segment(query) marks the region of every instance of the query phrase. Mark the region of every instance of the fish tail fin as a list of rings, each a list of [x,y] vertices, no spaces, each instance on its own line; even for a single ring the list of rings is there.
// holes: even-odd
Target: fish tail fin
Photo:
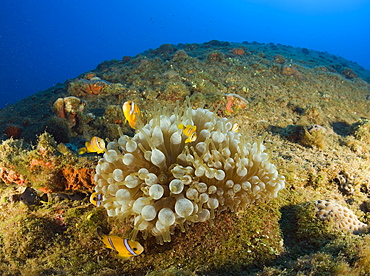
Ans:
[[[85,147],[81,147],[83,148],[78,149],[78,154],[81,154],[79,155],[86,153],[87,152],[87,148]]]
[[[129,124],[131,128],[135,129],[136,124],[136,120],[135,122],[131,121],[129,121]]]

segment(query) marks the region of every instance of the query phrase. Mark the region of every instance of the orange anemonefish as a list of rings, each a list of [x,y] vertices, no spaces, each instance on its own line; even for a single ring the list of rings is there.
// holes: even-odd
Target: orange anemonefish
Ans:
[[[122,108],[125,119],[125,122],[128,122],[131,128],[135,129],[138,117],[142,116],[141,115],[141,112],[138,106],[132,101],[128,101],[123,104]]]
[[[184,134],[188,137],[185,141],[185,143],[193,142],[197,139],[197,135],[195,131],[196,131],[196,126],[190,125],[188,125],[184,126],[184,124],[180,124],[179,123],[178,128],[181,129]]]
[[[143,246],[138,242],[127,239],[124,239],[118,236],[102,235],[100,237],[102,241],[106,246],[106,248],[112,249],[118,252],[118,257],[127,258],[140,255],[144,250]]]
[[[97,193],[95,192],[91,194],[90,198],[90,202],[97,207],[100,207],[102,203],[102,199],[103,197],[102,193]]]
[[[95,152],[99,154],[105,152],[105,141],[102,139],[98,137],[94,136],[90,141],[85,142],[85,147],[78,149],[78,154],[81,154]]]

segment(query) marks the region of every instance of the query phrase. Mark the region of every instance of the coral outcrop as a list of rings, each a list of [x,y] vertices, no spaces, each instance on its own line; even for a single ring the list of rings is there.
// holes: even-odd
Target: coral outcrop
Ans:
[[[4,132],[4,133],[7,137],[8,138],[12,138],[16,139],[20,138],[22,132],[22,128],[20,126],[13,124],[9,124],[6,128]]]
[[[278,54],[273,57],[273,58],[276,63],[280,64],[284,64],[286,61],[285,57],[279,54]]]
[[[361,119],[352,125],[352,133],[356,139],[363,142],[367,144],[370,144],[370,120],[368,119]]]
[[[345,78],[349,79],[353,79],[358,77],[357,75],[352,69],[348,68],[344,68],[341,72],[341,73]]]
[[[102,206],[106,209],[109,216],[116,217],[129,218],[134,226],[131,238],[135,238],[138,231],[142,231],[145,237],[150,234],[156,237],[158,243],[169,242],[175,227],[179,227],[183,232],[185,223],[212,221],[218,213],[226,209],[234,211],[245,208],[250,204],[274,198],[285,185],[284,177],[278,174],[276,168],[269,160],[269,156],[261,140],[250,144],[243,135],[232,130],[232,123],[225,118],[217,118],[214,113],[206,109],[199,108],[195,110],[189,107],[182,109],[177,107],[173,115],[167,114],[164,109],[157,110],[150,122],[146,126],[139,125],[133,138],[123,135],[118,140],[107,145],[107,151],[97,165],[95,179],[96,184],[95,191],[103,194]],[[197,139],[191,143],[185,143],[186,137],[178,126],[180,124],[196,126]]]
[[[327,200],[319,200],[315,202],[315,206],[316,214],[319,219],[323,221],[328,221],[332,222],[334,226],[339,230],[347,231],[357,233],[366,231],[369,227],[368,225],[358,220],[357,216],[349,209],[333,201]]]
[[[104,80],[102,80],[98,77],[93,77],[89,79],[78,79],[73,82],[71,82],[69,86],[68,91],[71,95],[79,97],[81,96],[92,95],[97,95],[101,93],[104,93],[111,83]]]
[[[82,167],[80,168],[72,166],[66,166],[66,167],[62,169],[62,174],[65,180],[65,190],[68,191],[89,190],[91,190],[94,184],[93,177],[93,171],[91,168],[87,167]]]
[[[35,149],[30,150],[20,141],[9,139],[0,144],[0,179],[7,184],[15,183],[22,186],[29,186],[47,193],[54,192],[64,192],[91,191],[94,185],[93,180],[93,169],[90,162],[79,158],[71,153],[63,154],[58,153],[56,144],[52,136],[47,133],[43,133],[39,138],[38,144]]]
[[[231,50],[232,52],[235,56],[242,55],[246,52],[241,48],[234,48]]]
[[[284,65],[283,67],[282,65],[281,72],[282,74],[288,76],[292,76],[298,79],[304,79],[304,77],[300,71],[296,68],[291,66]]]
[[[53,105],[53,109],[56,115],[60,118],[66,119],[71,125],[71,126],[75,126],[76,125],[77,117],[84,109],[86,105],[86,101],[83,100],[79,98],[72,96],[71,96],[63,98],[59,98],[55,101]]]

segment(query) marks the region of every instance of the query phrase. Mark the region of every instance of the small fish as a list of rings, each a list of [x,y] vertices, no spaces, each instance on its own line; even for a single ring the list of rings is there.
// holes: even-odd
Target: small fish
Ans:
[[[127,239],[124,239],[118,236],[104,235],[100,237],[102,241],[106,246],[106,248],[112,249],[118,252],[118,257],[127,258],[140,255],[144,250],[143,246],[138,242]]]
[[[36,192],[37,191],[29,187],[27,187],[21,195],[20,198],[21,202],[22,202],[26,205],[41,205],[41,199]]]
[[[59,143],[57,146],[57,150],[64,155],[67,155],[73,152],[63,143]]]
[[[238,132],[240,127],[239,126],[237,123],[234,123],[231,129],[231,131]]]
[[[78,154],[81,154],[95,152],[99,154],[105,152],[105,144],[104,140],[98,137],[94,136],[90,141],[85,142],[85,147],[83,147],[78,150]]]
[[[125,120],[125,122],[128,122],[131,128],[135,129],[138,117],[142,116],[141,115],[141,112],[138,106],[132,101],[128,101],[123,104],[122,109],[124,114]]]
[[[196,130],[196,126],[190,125],[188,125],[184,126],[184,124],[180,124],[179,123],[178,128],[181,129],[184,134],[188,137],[185,141],[185,143],[194,142],[197,138]]]
[[[72,151],[75,152],[79,151],[78,150],[77,146],[71,143],[67,143],[65,144],[66,148],[67,148]]]
[[[81,192],[77,192],[73,194],[60,193],[56,194],[59,198],[63,199],[76,200],[83,200],[86,196],[86,194]]]
[[[95,192],[91,194],[90,198],[90,202],[97,207],[100,207],[102,202],[103,195],[101,193],[97,193]]]

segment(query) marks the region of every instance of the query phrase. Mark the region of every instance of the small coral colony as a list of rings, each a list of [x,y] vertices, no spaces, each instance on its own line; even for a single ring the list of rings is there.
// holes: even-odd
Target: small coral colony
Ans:
[[[132,101],[124,102],[123,113],[127,123],[137,132],[131,137],[122,134],[118,140],[110,141],[106,145],[103,139],[94,137],[77,151],[81,154],[92,152],[104,154],[96,166],[95,183],[95,191],[89,200],[97,207],[106,209],[108,216],[129,220],[134,226],[127,240],[116,236],[99,235],[105,246],[118,252],[118,256],[127,258],[143,253],[143,247],[136,241],[139,231],[145,240],[150,235],[155,237],[159,245],[170,241],[176,227],[185,232],[184,225],[208,221],[212,225],[217,214],[224,210],[236,211],[244,208],[250,204],[276,197],[279,191],[285,187],[285,180],[277,171],[275,166],[269,160],[269,156],[261,139],[251,144],[238,130],[238,126],[227,119],[217,117],[215,113],[205,108],[192,109],[189,99],[184,106],[177,105],[173,112],[169,112],[166,108],[158,107],[154,112],[152,119],[144,125],[139,107]]]

